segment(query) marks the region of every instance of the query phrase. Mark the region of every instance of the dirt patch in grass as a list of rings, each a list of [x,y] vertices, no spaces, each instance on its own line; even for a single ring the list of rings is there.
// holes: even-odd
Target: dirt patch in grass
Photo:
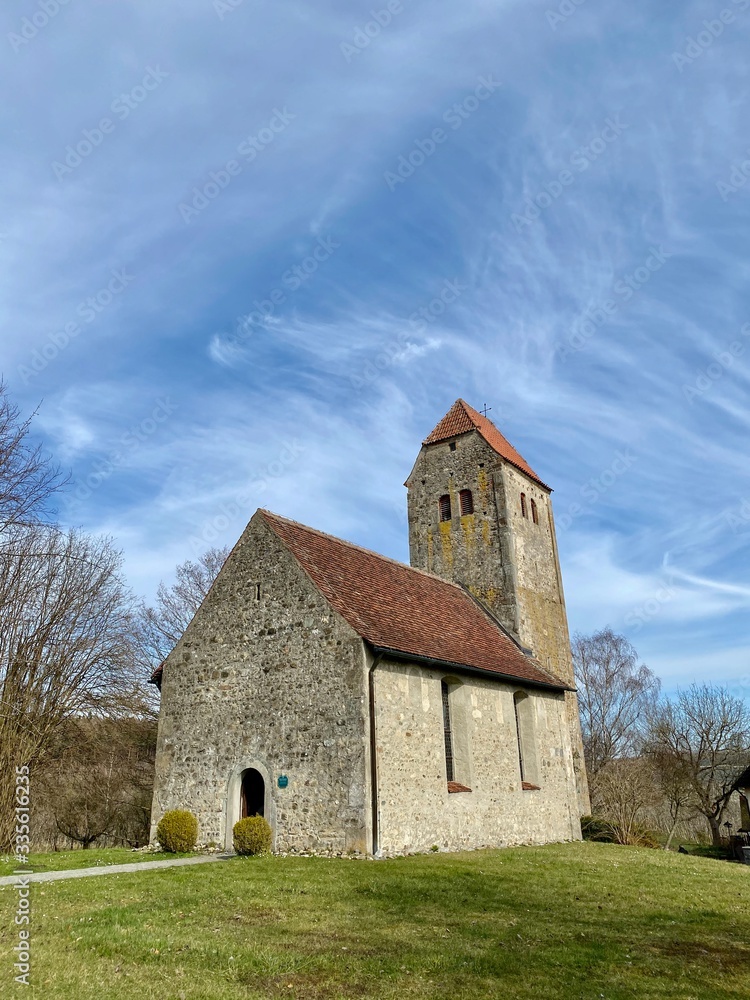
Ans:
[[[264,996],[294,998],[294,1000],[340,1000],[345,997],[349,1000],[364,1000],[373,996],[371,989],[361,983],[338,979],[333,981],[330,974],[300,973],[270,977],[258,977],[249,973],[238,976],[238,983],[257,991]]]
[[[719,944],[702,941],[673,941],[650,946],[649,951],[665,956],[684,959],[689,962],[706,963],[712,963],[724,969],[750,969],[750,948],[734,943]]]

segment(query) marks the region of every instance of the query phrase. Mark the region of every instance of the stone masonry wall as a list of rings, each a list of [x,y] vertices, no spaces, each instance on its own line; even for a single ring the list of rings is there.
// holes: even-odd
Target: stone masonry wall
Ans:
[[[231,776],[246,766],[257,766],[266,778],[267,817],[273,822],[276,850],[309,848],[366,851],[369,845],[369,808],[366,804],[366,679],[363,641],[330,607],[260,515],[255,514],[204,603],[164,666],[152,817],[154,826],[167,809],[188,808],[198,816],[201,841],[226,844],[239,812],[226,818],[226,799]],[[282,773],[288,776],[288,788],[278,788],[276,778]]]
[[[549,493],[520,471],[506,464],[502,472],[505,480],[506,510],[513,538],[517,583],[519,629],[521,641],[532,648],[538,661],[567,683],[573,684],[573,675],[567,619],[560,574]],[[527,517],[522,516],[521,493],[526,495]],[[533,521],[531,503],[532,499],[536,504],[539,524]]]
[[[408,481],[408,506],[410,561],[413,566],[466,585],[491,608],[506,628],[517,635],[518,619],[512,543],[504,512],[504,501],[496,496],[496,469],[501,464],[498,456],[478,433],[460,435],[455,441],[456,449],[451,452],[448,440],[422,449]],[[474,514],[460,516],[460,493],[461,489],[470,489],[473,496]],[[439,521],[439,497],[447,493],[451,499],[452,519],[447,521]]]
[[[507,516],[512,536],[517,585],[519,636],[522,642],[530,647],[541,664],[572,687],[575,682],[565,601],[556,540],[551,498],[548,492],[516,468],[505,463],[501,473],[505,482]],[[590,812],[588,785],[584,762],[578,701],[575,691],[565,694],[581,816]],[[522,516],[521,493],[526,493],[527,517]],[[533,522],[531,500],[537,504],[538,523]]]
[[[408,481],[408,503],[411,564],[465,585],[492,610],[504,626],[532,651],[539,662],[568,685],[575,685],[567,620],[549,490],[499,457],[477,432],[457,436],[453,452],[449,440],[422,448]],[[590,810],[583,755],[577,696],[573,692],[565,696],[582,814]],[[460,516],[459,490],[472,489],[475,514]],[[447,492],[451,498],[452,518],[448,522],[439,520],[439,497]],[[522,515],[521,494],[526,495],[527,517]],[[532,519],[532,499],[537,506],[538,524]]]
[[[539,791],[522,791],[513,702],[514,687],[488,679],[455,675],[450,694],[455,743],[462,743],[454,779],[472,788],[471,792],[448,793],[446,773],[441,692],[442,672],[414,665],[382,661],[375,670],[377,758],[380,846],[384,854],[430,849],[434,845],[447,850],[580,839],[580,825],[567,716],[563,695],[527,688],[533,710]]]

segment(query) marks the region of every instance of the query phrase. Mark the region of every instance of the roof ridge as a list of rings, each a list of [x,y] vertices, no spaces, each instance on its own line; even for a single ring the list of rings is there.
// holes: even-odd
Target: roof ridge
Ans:
[[[264,508],[258,508],[261,514],[272,519],[277,519],[296,526],[317,535],[331,540],[348,547],[375,557],[383,561],[391,563],[399,567],[438,581],[463,592],[464,588],[460,585],[439,575],[419,568],[359,545],[312,527],[303,523],[268,510]]]

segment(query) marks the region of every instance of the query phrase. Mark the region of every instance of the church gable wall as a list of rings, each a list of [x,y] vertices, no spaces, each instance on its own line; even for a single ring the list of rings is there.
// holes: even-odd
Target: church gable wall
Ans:
[[[384,854],[413,850],[428,850],[434,845],[447,850],[580,839],[580,830],[567,715],[564,696],[537,689],[525,689],[533,710],[534,767],[540,790],[522,790],[513,700],[517,688],[509,684],[412,665],[383,661],[375,668],[377,758],[380,846]],[[471,788],[471,792],[448,792],[441,680],[448,678],[456,781]]]
[[[165,663],[157,749],[153,828],[166,809],[187,808],[198,815],[201,841],[230,845],[239,773],[243,767],[254,766],[266,777],[267,816],[274,827],[276,850],[304,849],[367,850],[365,703],[364,647],[361,639],[331,608],[272,530],[256,515],[248,526],[192,623]],[[235,803],[225,802],[231,778]],[[277,786],[280,774],[289,777],[286,788]]]

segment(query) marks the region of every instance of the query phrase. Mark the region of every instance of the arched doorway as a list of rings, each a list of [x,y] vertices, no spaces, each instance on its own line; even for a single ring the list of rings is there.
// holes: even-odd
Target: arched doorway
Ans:
[[[276,810],[273,793],[273,782],[267,763],[260,758],[248,756],[238,759],[228,777],[226,792],[223,805],[224,811],[222,837],[226,851],[231,853],[233,849],[233,829],[238,820],[244,817],[249,806],[252,814],[260,814],[267,820],[276,836]]]
[[[265,792],[265,782],[259,771],[254,768],[248,768],[242,772],[241,778],[240,801],[240,819],[255,815],[264,816]]]

